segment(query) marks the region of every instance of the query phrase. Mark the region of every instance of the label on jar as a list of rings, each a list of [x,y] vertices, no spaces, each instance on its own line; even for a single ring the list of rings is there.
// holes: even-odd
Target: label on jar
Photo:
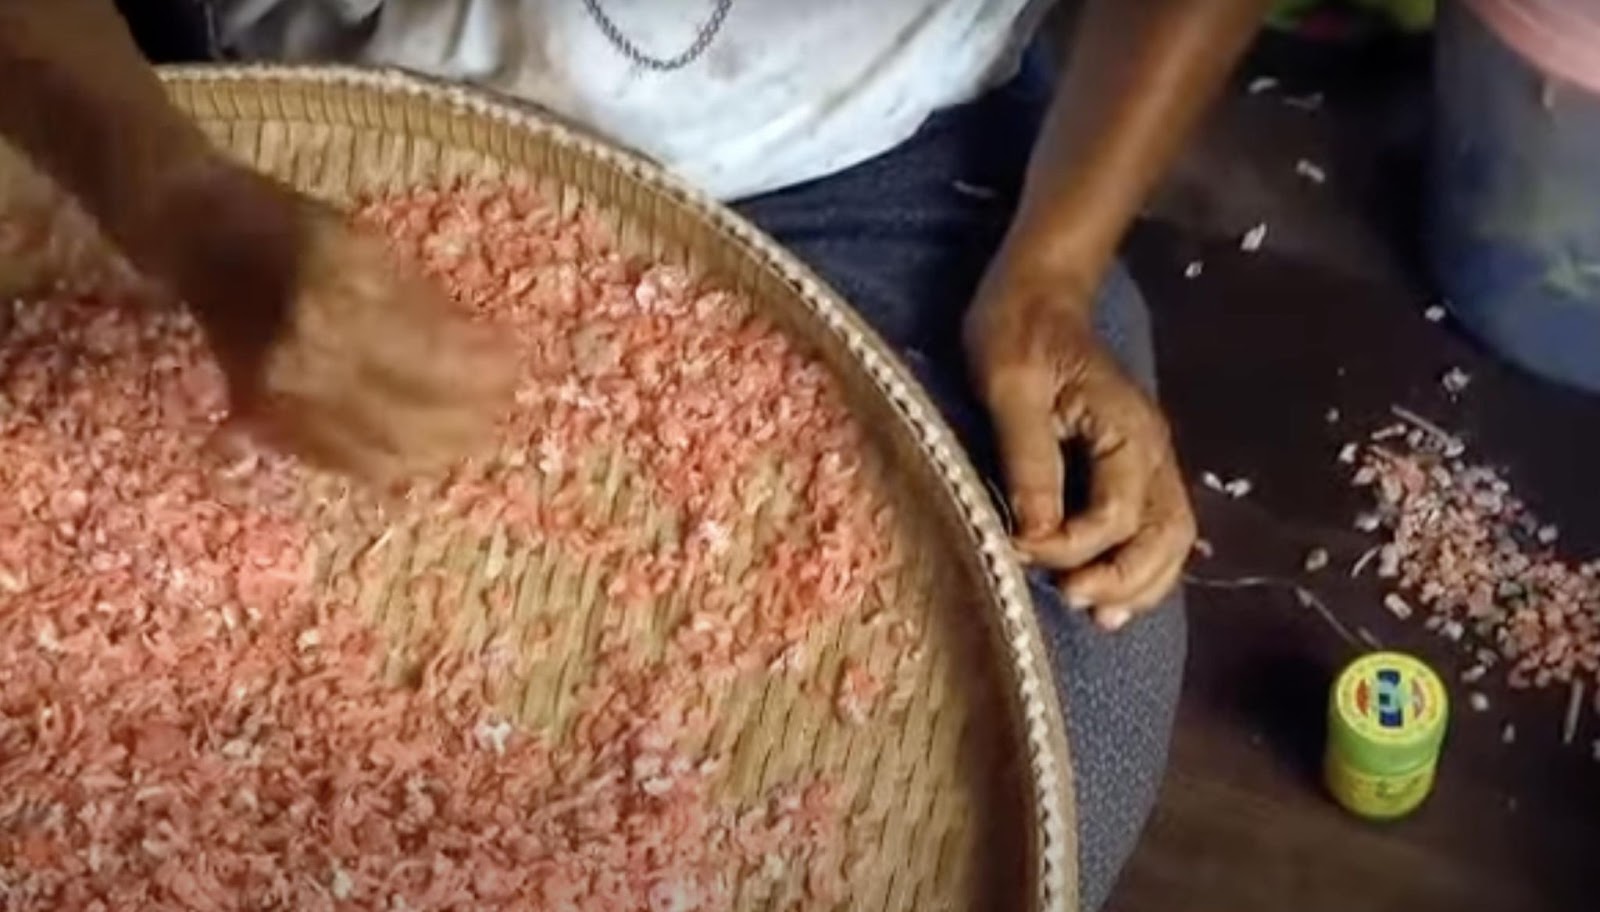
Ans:
[[[1330,752],[1326,761],[1325,778],[1330,792],[1343,807],[1360,816],[1377,819],[1398,817],[1408,813],[1420,805],[1430,792],[1434,779],[1435,765],[1430,764],[1408,773],[1379,775],[1363,772],[1342,759],[1334,752]]]

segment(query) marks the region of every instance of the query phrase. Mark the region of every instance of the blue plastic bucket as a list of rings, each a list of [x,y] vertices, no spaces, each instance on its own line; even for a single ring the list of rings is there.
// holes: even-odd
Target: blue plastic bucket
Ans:
[[[1600,97],[1584,88],[1550,78],[1505,43],[1463,3],[1444,3],[1439,10],[1435,73],[1435,119],[1430,181],[1428,251],[1437,282],[1457,319],[1496,353],[1538,374],[1600,393]]]

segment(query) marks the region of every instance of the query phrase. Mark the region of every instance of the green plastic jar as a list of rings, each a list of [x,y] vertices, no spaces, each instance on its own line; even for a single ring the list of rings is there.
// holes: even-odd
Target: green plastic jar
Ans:
[[[1327,788],[1337,802],[1352,813],[1373,820],[1395,819],[1416,810],[1431,792],[1449,713],[1447,692],[1438,676],[1424,662],[1398,652],[1376,652],[1355,660],[1338,675],[1330,695],[1324,774]]]

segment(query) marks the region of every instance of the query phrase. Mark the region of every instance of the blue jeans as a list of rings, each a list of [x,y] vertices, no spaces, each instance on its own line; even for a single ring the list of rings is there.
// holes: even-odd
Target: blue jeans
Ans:
[[[1032,60],[1016,80],[977,102],[939,114],[913,138],[888,154],[828,178],[746,201],[738,208],[821,274],[902,354],[965,443],[979,469],[991,480],[999,477],[990,427],[966,380],[959,338],[961,320],[971,294],[1007,225],[1048,94],[1048,82]],[[1049,645],[1072,748],[1080,841],[1080,891],[1085,911],[1103,905],[1148,816],[1164,770],[1186,648],[1185,622],[1180,596],[1113,636],[1100,633],[1082,613],[1067,610],[1046,575],[1034,574],[1030,585]],[[1095,320],[1099,334],[1137,380],[1154,390],[1154,358],[1148,313],[1130,277],[1119,264],[1108,275],[1097,296]]]
[[[1435,55],[1435,119],[1429,173],[1429,254],[1437,283],[1461,323],[1498,354],[1535,373],[1593,392],[1600,392],[1600,169],[1600,94],[1549,79],[1502,40],[1464,3],[1440,6]]]

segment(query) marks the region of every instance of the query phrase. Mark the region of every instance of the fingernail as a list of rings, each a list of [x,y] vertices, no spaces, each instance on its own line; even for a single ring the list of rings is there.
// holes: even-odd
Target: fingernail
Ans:
[[[1075,593],[1069,590],[1064,592],[1065,599],[1069,607],[1075,610],[1082,611],[1090,609],[1093,605],[1092,600],[1084,596]]]
[[[1131,613],[1124,609],[1109,609],[1099,613],[1096,619],[1100,626],[1107,632],[1116,632],[1126,625],[1131,619]]]

